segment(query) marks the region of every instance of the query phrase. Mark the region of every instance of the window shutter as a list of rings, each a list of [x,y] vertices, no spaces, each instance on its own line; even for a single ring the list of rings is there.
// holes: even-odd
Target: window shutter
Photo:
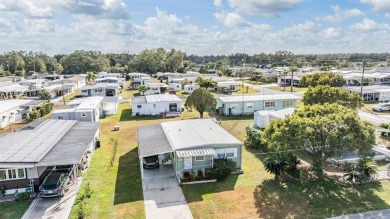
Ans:
[[[234,156],[236,159],[237,155],[237,148],[234,148]]]

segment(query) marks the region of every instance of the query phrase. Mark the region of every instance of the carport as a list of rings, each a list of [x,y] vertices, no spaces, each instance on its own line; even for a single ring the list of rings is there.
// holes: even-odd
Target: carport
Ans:
[[[169,162],[173,155],[173,150],[160,124],[155,125],[142,127],[137,128],[138,148],[138,152],[139,156],[141,177],[142,179],[155,178],[159,178],[175,176],[174,167],[172,163],[173,162]],[[147,157],[157,155],[159,156],[160,167],[155,169],[143,169],[143,158]]]

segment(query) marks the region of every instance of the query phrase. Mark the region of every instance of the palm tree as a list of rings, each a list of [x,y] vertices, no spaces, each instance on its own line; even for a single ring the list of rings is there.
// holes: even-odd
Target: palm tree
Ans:
[[[87,76],[86,74],[86,78],[89,83],[93,81],[96,77],[94,72],[88,71],[90,72],[86,72]]]
[[[357,164],[357,168],[359,171],[365,175],[370,179],[375,175],[376,175],[378,171],[375,162],[370,159],[366,158],[362,158],[361,160],[360,158]]]
[[[282,73],[284,81],[284,86],[283,84],[284,90],[282,91],[285,91],[286,87],[286,75],[288,74],[288,70],[284,68]]]
[[[271,154],[271,155],[267,157],[262,161],[264,165],[266,171],[270,173],[275,174],[275,180],[277,180],[280,178],[280,174],[286,169],[287,165],[287,163],[285,159],[282,155],[278,154]]]
[[[144,94],[148,89],[149,88],[145,85],[140,85],[139,88],[139,93],[140,91],[141,95],[145,95]]]
[[[298,71],[298,68],[295,66],[293,66],[289,68],[289,70],[291,73],[291,84],[290,82],[291,86],[291,94],[293,91],[293,80],[294,72]]]
[[[361,183],[366,181],[369,179],[368,176],[363,173],[358,169],[356,164],[347,163],[344,167],[344,171],[346,172],[343,177],[344,180],[351,183]]]

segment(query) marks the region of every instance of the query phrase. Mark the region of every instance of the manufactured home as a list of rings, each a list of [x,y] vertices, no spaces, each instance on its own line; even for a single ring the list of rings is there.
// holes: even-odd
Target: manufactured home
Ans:
[[[132,111],[132,116],[155,115],[160,115],[162,114],[166,116],[179,116],[184,108],[183,107],[182,101],[178,96],[170,94],[162,94],[158,95],[152,95],[132,97],[131,101]]]

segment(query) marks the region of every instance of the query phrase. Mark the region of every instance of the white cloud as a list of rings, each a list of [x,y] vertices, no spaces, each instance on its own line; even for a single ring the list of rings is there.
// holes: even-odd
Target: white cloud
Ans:
[[[385,13],[385,18],[390,18],[390,13]]]
[[[214,0],[213,4],[218,7],[222,7],[222,0]]]
[[[339,28],[330,27],[332,28],[328,28],[323,30],[323,34],[325,38],[331,38],[336,37],[340,35],[341,29]]]
[[[390,1],[386,0],[359,0],[363,3],[372,4],[373,6],[373,10],[376,11],[390,11]]]
[[[243,19],[239,14],[235,13],[219,12],[221,13],[214,13],[214,17],[220,22],[224,24],[226,26],[232,28],[242,26],[247,26],[249,25],[248,22]]]
[[[295,8],[299,3],[303,1],[304,0],[228,0],[230,7],[231,7],[237,10],[237,12],[245,14],[252,16],[271,17],[275,17],[277,16],[282,12],[291,10]]]
[[[364,12],[356,8],[352,9],[341,10],[339,6],[338,5],[332,6],[331,5],[331,9],[335,12],[334,13],[333,15],[329,15],[319,19],[322,20],[330,22],[340,22],[345,20],[351,17],[358,16],[364,16],[365,14]]]
[[[366,18],[364,18],[362,22],[351,25],[350,28],[351,30],[360,31],[374,31],[389,30],[390,27],[389,24],[381,23],[376,23],[376,21]]]

